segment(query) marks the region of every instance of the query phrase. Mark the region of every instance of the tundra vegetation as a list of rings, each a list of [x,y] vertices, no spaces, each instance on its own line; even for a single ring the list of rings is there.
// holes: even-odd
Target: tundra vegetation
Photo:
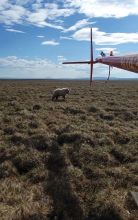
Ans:
[[[0,219],[5,220],[75,220],[79,220],[89,217],[93,218],[104,217],[114,217],[120,220],[131,220],[138,219],[138,209],[131,195],[130,191],[138,191],[138,81],[110,81],[106,84],[92,84],[91,89],[88,81],[32,80],[0,80],[0,193]],[[51,101],[52,91],[59,87],[66,87],[71,89],[71,93],[65,101],[62,97],[54,102]]]

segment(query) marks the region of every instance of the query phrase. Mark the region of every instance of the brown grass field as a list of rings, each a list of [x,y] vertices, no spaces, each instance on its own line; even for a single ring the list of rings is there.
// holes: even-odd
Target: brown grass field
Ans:
[[[113,217],[118,220],[138,220],[138,208],[134,200],[131,195],[130,191],[138,191],[138,81],[110,81],[106,84],[93,83],[90,89],[89,81],[61,80],[2,80],[0,83],[0,220],[81,220],[86,218]],[[56,101],[51,100],[53,90],[59,87],[68,87],[71,91],[65,100],[61,97]]]

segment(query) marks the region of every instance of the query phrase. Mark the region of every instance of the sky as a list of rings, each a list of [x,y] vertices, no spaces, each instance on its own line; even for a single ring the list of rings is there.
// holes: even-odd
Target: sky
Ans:
[[[0,78],[73,78],[89,78],[90,74],[90,65],[86,64],[63,65],[62,62],[69,61],[83,61],[90,60],[90,27],[93,31],[93,51],[94,61],[98,56],[99,58],[101,50],[109,56],[111,49],[115,55],[138,52],[138,0],[54,0],[0,0]],[[111,77],[128,78],[138,78],[138,74],[116,68],[112,68],[111,71]],[[108,77],[108,66],[100,64],[94,64],[93,75],[95,77]]]

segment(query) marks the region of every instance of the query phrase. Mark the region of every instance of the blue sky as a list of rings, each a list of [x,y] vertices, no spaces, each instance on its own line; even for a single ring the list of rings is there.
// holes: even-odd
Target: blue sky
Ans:
[[[0,77],[21,78],[45,78],[49,77],[54,78],[77,78],[82,77],[89,78],[90,72],[90,66],[86,64],[82,65],[63,65],[62,62],[67,61],[84,61],[90,59],[90,28],[93,27],[93,45],[94,59],[100,55],[102,49],[108,56],[112,49],[115,55],[138,52],[138,0],[65,0],[0,0]],[[138,74],[114,68],[111,71],[111,77],[117,77],[138,78]],[[94,64],[94,77],[108,77],[108,66],[98,64]]]

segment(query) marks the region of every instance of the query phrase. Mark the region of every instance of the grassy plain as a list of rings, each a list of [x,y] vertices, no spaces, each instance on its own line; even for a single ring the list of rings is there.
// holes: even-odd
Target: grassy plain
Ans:
[[[138,209],[130,193],[132,191],[138,191],[138,81],[110,81],[106,84],[102,84],[94,83],[90,89],[89,81],[56,81],[48,80],[4,80],[0,82],[0,193],[0,220],[79,220],[89,217],[93,218],[104,217],[114,217],[121,220],[134,220],[138,219]],[[66,101],[61,98],[56,101],[52,101],[52,91],[59,87],[67,87],[71,90],[70,94],[66,96]]]

